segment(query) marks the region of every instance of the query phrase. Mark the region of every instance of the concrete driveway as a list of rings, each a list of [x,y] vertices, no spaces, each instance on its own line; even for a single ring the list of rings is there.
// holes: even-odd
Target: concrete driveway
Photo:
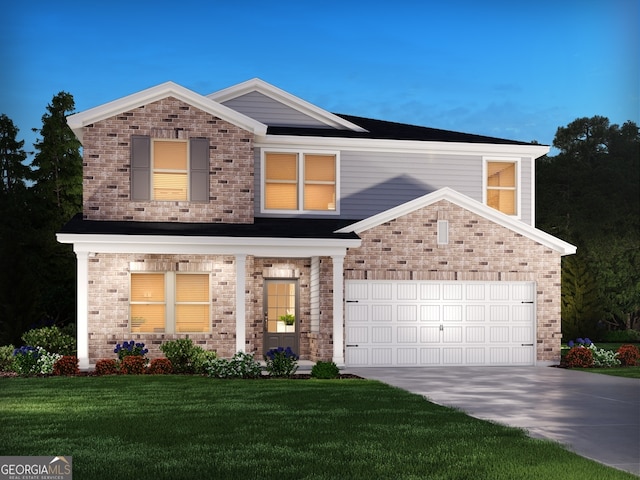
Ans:
[[[350,368],[346,371],[365,378],[374,379],[423,396],[435,403],[460,409],[474,417],[526,429],[532,437],[550,439],[560,443],[582,456],[616,468],[640,475],[640,380],[548,367],[460,367],[384,368]]]

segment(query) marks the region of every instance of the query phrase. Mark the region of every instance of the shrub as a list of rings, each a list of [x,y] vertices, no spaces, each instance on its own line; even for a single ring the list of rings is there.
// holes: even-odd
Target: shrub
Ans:
[[[13,345],[8,345],[0,347],[0,372],[4,372],[13,371],[14,354],[15,348]]]
[[[620,361],[618,360],[616,352],[609,350],[601,349],[597,348],[593,343],[587,348],[592,351],[593,361],[593,367],[615,367],[620,365]]]
[[[124,374],[133,375],[137,375],[144,374],[145,370],[146,363],[146,359],[142,356],[138,355],[129,355],[124,357],[120,363],[119,367],[120,373]]]
[[[147,369],[147,373],[152,375],[163,374],[170,374],[174,372],[173,368],[172,363],[169,359],[165,358],[159,358],[151,361],[150,365]]]
[[[620,362],[622,366],[637,366],[640,362],[640,349],[634,345],[626,344],[620,347],[617,351],[617,357]]]
[[[587,347],[593,344],[589,338],[582,339],[584,338],[578,338],[574,341],[575,340],[570,340],[566,343],[569,348],[573,348],[574,346],[579,347]]]
[[[95,370],[95,374],[99,376],[108,375],[114,375],[118,373],[118,368],[116,359],[101,359],[96,363]]]
[[[122,345],[118,343],[113,352],[117,354],[120,361],[129,356],[137,356],[144,357],[148,353],[148,349],[146,349],[144,343],[137,343],[132,340],[128,342],[124,341]],[[145,364],[149,360],[145,358]]]
[[[35,347],[40,347],[48,352],[61,355],[73,355],[76,351],[76,338],[65,333],[58,327],[53,326],[51,327],[44,327],[30,330],[23,334],[22,339],[26,344]]]
[[[311,373],[311,377],[318,379],[334,379],[339,377],[339,370],[336,364],[333,362],[318,361],[312,368]]]
[[[31,346],[23,346],[14,350],[13,354],[14,356],[13,367],[14,371],[20,375],[29,375],[37,373],[37,368],[38,352],[36,348]]]
[[[572,347],[566,355],[565,358],[566,363],[569,368],[588,368],[593,366],[593,354],[591,349],[583,347]]]
[[[253,355],[242,352],[237,352],[230,360],[219,358],[211,358],[206,361],[204,368],[209,377],[226,379],[241,378],[256,378],[261,376],[262,372],[262,368],[259,362],[255,360]]]
[[[53,367],[56,361],[63,356],[57,354],[48,352],[42,347],[23,346],[18,349],[14,350],[14,360],[13,367],[16,372],[21,375],[35,375],[40,374],[45,375],[53,373]]]
[[[297,363],[298,357],[291,349],[290,347],[279,347],[274,349],[270,349],[265,355],[266,365],[266,369],[269,374],[274,377],[284,378],[289,377],[295,373],[298,367]]]
[[[204,365],[207,359],[216,356],[215,352],[207,352],[202,347],[194,345],[191,339],[187,338],[168,341],[161,345],[160,349],[171,362],[175,373],[204,373]]]
[[[69,356],[67,355],[62,357],[56,361],[53,367],[53,374],[57,376],[71,376],[79,374],[80,372],[78,365],[78,358],[75,356]]]
[[[621,342],[633,342],[640,341],[640,332],[632,329],[628,329],[624,330],[620,330],[608,331],[603,334],[603,340],[606,342],[616,343]]]

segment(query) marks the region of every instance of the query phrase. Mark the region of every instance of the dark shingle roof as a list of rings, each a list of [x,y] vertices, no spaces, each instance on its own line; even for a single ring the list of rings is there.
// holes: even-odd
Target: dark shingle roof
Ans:
[[[367,132],[358,132],[347,130],[315,128],[307,127],[294,127],[272,126],[268,127],[268,134],[279,135],[356,138],[423,141],[495,144],[520,145],[531,145],[531,143],[451,131],[394,122],[385,121],[341,114],[334,114],[367,130]]]
[[[254,224],[208,223],[163,222],[117,221],[99,221],[82,219],[82,214],[78,214],[62,227],[59,233],[76,234],[133,235],[180,236],[231,237],[281,238],[347,239],[355,239],[359,238],[355,233],[338,234],[333,232],[358,220],[291,218],[255,218]]]

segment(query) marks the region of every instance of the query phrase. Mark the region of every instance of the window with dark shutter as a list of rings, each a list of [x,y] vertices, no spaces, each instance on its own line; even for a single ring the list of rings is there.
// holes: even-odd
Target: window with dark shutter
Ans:
[[[148,201],[151,197],[150,191],[151,181],[151,139],[147,136],[131,136],[131,176],[130,180],[131,188],[130,196],[132,201]]]
[[[209,202],[209,140],[196,138],[190,140],[190,169],[189,173],[190,191],[190,200],[194,202]]]

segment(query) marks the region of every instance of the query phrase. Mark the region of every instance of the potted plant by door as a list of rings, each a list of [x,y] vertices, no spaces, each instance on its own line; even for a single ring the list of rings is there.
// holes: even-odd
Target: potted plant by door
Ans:
[[[294,326],[295,320],[295,316],[292,314],[287,314],[279,317],[280,321],[284,323],[284,331],[287,332],[295,332],[295,328]]]

